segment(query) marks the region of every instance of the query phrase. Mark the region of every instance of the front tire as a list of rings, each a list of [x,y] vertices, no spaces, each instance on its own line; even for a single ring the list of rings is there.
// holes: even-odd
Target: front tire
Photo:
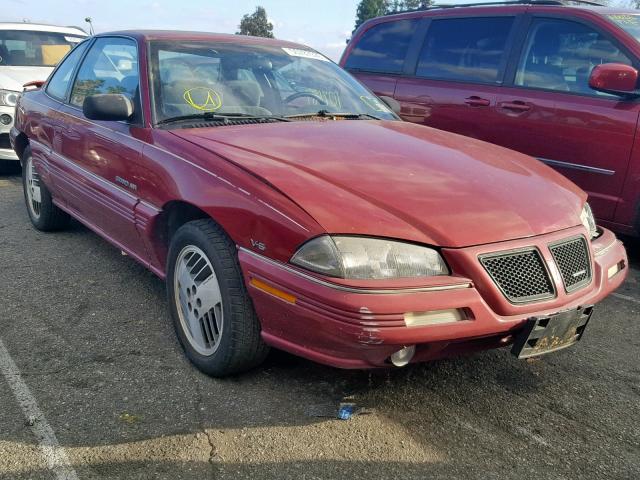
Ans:
[[[189,222],[181,227],[172,238],[169,250],[167,269],[167,294],[171,313],[178,338],[191,362],[201,371],[211,376],[220,377],[243,372],[261,364],[269,350],[260,337],[260,325],[244,283],[237,257],[235,246],[222,229],[212,221],[203,219]]]
[[[47,232],[60,230],[66,227],[69,223],[70,217],[53,203],[51,195],[49,191],[40,179],[38,174],[33,165],[33,159],[30,148],[28,146],[23,153],[23,167],[22,178],[25,201],[30,220],[34,227],[38,230]]]

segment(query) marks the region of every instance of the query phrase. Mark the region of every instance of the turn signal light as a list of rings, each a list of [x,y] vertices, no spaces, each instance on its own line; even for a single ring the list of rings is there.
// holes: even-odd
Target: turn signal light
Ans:
[[[296,297],[275,287],[255,278],[250,279],[250,284],[256,288],[265,292],[271,295],[281,299],[289,303],[294,304],[296,303]]]

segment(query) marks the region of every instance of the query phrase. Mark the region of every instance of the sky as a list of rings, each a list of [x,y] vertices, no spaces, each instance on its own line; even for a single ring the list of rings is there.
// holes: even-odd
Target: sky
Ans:
[[[315,1],[281,0],[43,0],[0,0],[3,6],[0,10],[0,21],[27,21],[66,25],[74,25],[86,28],[85,18],[91,16],[96,33],[126,29],[152,28],[182,30],[194,30],[224,33],[236,33],[242,15],[254,12],[256,5],[264,6],[274,26],[274,34],[278,38],[297,42],[311,46],[334,60],[338,61],[354,26],[356,10],[359,0],[321,0]],[[630,0],[610,0],[611,4],[623,4]],[[437,3],[456,3],[455,0],[441,0]],[[458,0],[458,3],[473,2],[477,0]]]
[[[151,28],[206,31],[224,33],[235,33],[242,16],[247,13],[252,13],[257,5],[264,6],[270,19],[274,25],[274,33],[277,38],[294,41],[308,45],[337,61],[344,49],[354,25],[357,0],[326,0],[310,2],[291,0],[99,0],[1,0],[0,21],[27,21],[66,25],[75,25],[88,29],[84,19],[91,16],[96,33],[122,29]]]

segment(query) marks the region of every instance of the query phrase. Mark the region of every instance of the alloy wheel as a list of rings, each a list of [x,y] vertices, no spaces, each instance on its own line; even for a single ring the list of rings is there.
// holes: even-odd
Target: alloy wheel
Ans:
[[[211,262],[203,251],[196,246],[188,245],[182,249],[177,258],[174,273],[174,288],[177,311],[183,331],[191,346],[200,354],[204,356],[209,356],[216,352],[219,345],[223,329],[223,303],[219,284]]]
[[[42,204],[40,183],[39,176],[34,167],[32,157],[29,156],[26,161],[27,163],[25,171],[26,175],[26,190],[28,203],[28,207],[32,216],[37,220],[40,217]]]

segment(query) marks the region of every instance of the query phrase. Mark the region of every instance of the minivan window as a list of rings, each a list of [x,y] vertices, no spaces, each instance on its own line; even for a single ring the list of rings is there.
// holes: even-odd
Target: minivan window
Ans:
[[[364,33],[349,55],[345,65],[347,69],[379,72],[396,73],[402,72],[409,45],[417,24],[417,20],[413,19],[387,22],[375,25]]]
[[[638,41],[640,41],[640,14],[609,14],[611,15],[606,15],[606,17],[633,37]]]
[[[532,24],[515,79],[515,85],[533,88],[537,88],[599,96],[610,96],[605,93],[595,91],[589,87],[589,77],[593,68],[598,65],[608,63],[620,63],[631,65],[631,61],[619,48],[597,31],[590,27],[581,23],[567,20],[538,18]]]
[[[0,66],[54,66],[76,45],[84,39],[80,36],[54,32],[19,30],[0,30]]]
[[[77,64],[85,50],[89,42],[84,42],[76,47],[63,61],[59,66],[49,81],[46,90],[49,95],[57,99],[61,100],[65,98],[71,80],[71,76]]]
[[[501,66],[505,57],[509,34],[514,22],[514,17],[483,17],[479,18],[462,18],[434,20],[430,25],[419,60],[416,72],[416,76],[438,79],[490,83],[501,81]]]

